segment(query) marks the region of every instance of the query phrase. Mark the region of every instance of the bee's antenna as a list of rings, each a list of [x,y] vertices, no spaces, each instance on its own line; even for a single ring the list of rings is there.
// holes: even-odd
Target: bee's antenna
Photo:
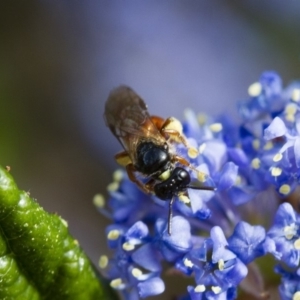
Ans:
[[[187,188],[201,190],[215,191],[216,189],[215,187],[201,186],[187,186]]]
[[[171,235],[172,227],[172,214],[173,216],[172,210],[172,206],[174,201],[174,197],[173,196],[169,203],[169,208],[168,223],[168,234]]]

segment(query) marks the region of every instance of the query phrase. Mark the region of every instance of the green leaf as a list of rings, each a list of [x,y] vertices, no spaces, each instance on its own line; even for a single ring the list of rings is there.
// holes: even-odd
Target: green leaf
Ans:
[[[117,299],[115,295],[107,286],[104,281],[99,282],[99,278],[88,259],[78,244],[69,234],[66,222],[57,215],[48,213],[41,208],[38,203],[25,192],[18,189],[12,177],[4,168],[0,167],[0,299],[18,299],[22,300],[49,299],[70,299],[75,300],[100,299]]]

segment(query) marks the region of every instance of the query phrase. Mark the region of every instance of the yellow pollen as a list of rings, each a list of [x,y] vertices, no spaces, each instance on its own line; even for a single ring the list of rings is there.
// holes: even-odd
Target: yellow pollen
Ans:
[[[169,169],[167,170],[160,175],[159,178],[163,181],[169,178],[171,174],[171,172]]]
[[[285,184],[284,184],[279,188],[279,192],[284,195],[286,195],[290,193],[291,189],[289,185]]]
[[[200,145],[199,148],[199,152],[201,155],[204,151],[207,145],[205,144],[207,143],[204,143]]]
[[[141,270],[137,268],[133,268],[131,272],[134,277],[137,278],[141,276],[142,275],[143,275],[142,271]]]
[[[123,178],[124,175],[122,170],[120,169],[118,169],[114,171],[113,176],[113,181],[118,182],[120,182]]]
[[[260,146],[260,140],[256,139],[252,141],[252,145],[255,150],[258,150]]]
[[[300,99],[300,89],[294,89],[292,93],[291,99],[296,102],[298,102]]]
[[[297,105],[292,103],[290,104],[288,104],[285,109],[285,113],[288,114],[292,114],[294,115],[297,111]]]
[[[109,261],[107,256],[105,255],[101,255],[103,256],[100,256],[98,264],[101,269],[103,269],[107,267],[108,263],[108,261]]]
[[[190,202],[190,201],[189,197],[183,194],[179,194],[179,196],[178,197],[180,201],[181,201],[185,204],[189,204]]]
[[[135,249],[135,246],[127,242],[125,242],[124,244],[123,242],[122,248],[126,251],[131,251]]]
[[[220,259],[218,262],[218,266],[219,270],[222,270],[220,271],[224,270],[224,266],[225,264],[223,259]]]
[[[300,300],[300,291],[296,291],[298,292],[294,293],[292,300]]]
[[[194,290],[195,292],[200,293],[204,292],[206,289],[204,285],[197,285]]]
[[[211,288],[212,290],[215,294],[219,294],[222,290],[219,286],[212,286]]]
[[[300,250],[300,239],[299,238],[294,242],[294,246],[296,250]]]
[[[256,82],[252,84],[248,87],[248,93],[251,97],[255,97],[259,95],[260,95],[261,91],[262,91],[262,87],[260,83],[258,82]]]
[[[254,158],[251,163],[252,168],[255,169],[259,169],[260,167],[261,162],[259,158]]]
[[[93,198],[93,203],[96,207],[100,208],[104,207],[105,203],[105,199],[103,195],[101,194],[96,194]]]
[[[197,179],[201,182],[205,182],[205,181],[207,177],[207,176],[204,172],[198,171],[197,174]]]
[[[273,157],[273,161],[276,162],[280,161],[283,157],[284,156],[280,153],[278,153]]]
[[[205,114],[201,113],[199,114],[198,114],[197,118],[200,125],[204,125],[207,121],[207,116]]]
[[[119,238],[120,234],[121,233],[117,230],[112,230],[108,233],[107,238],[110,240],[117,240]]]
[[[122,279],[121,278],[117,278],[115,279],[110,282],[110,286],[113,288],[118,288],[122,283]]]
[[[115,181],[111,183],[107,186],[107,189],[109,192],[113,192],[118,190],[119,186],[119,183]]]
[[[290,122],[295,122],[295,115],[293,114],[286,114],[285,119]]]
[[[284,227],[284,234],[286,238],[286,239],[291,240],[294,236],[296,232],[297,228],[297,226],[293,223],[292,225],[288,225]]]
[[[216,132],[216,133],[221,131],[223,128],[221,123],[213,123],[215,124],[211,124],[209,127],[212,132]]]
[[[269,150],[273,148],[273,143],[270,141],[269,141],[264,145],[263,149],[265,150]]]
[[[191,268],[194,266],[194,265],[191,260],[190,260],[186,258],[185,257],[184,264],[185,266]]]
[[[191,158],[196,158],[199,154],[198,150],[194,147],[189,147],[188,150],[188,156]]]
[[[275,176],[280,176],[282,173],[282,169],[278,167],[273,167],[272,169],[271,167],[271,172],[272,176],[277,177]]]
[[[240,185],[242,181],[242,180],[241,176],[238,175],[235,182],[235,185]]]

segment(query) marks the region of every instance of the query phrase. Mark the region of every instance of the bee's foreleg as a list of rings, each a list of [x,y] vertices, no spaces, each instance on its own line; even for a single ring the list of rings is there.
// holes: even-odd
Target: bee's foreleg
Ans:
[[[126,169],[129,179],[133,182],[138,185],[138,187],[146,193],[150,193],[151,191],[148,187],[139,180],[138,179],[135,174],[136,170],[133,164],[131,163],[127,165],[126,164]]]
[[[180,121],[173,117],[169,117],[171,118],[166,119],[160,130],[161,133],[167,140],[168,138],[177,143],[182,143],[188,150],[188,155],[192,158],[193,158],[197,157],[199,153],[197,149],[194,147],[190,146],[184,134],[183,133],[183,129],[182,125]]]

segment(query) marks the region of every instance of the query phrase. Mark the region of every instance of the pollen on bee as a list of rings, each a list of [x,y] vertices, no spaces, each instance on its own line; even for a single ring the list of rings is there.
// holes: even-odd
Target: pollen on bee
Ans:
[[[252,84],[248,87],[248,93],[251,97],[255,97],[260,95],[262,90],[262,87],[260,83],[258,82],[256,82]]]
[[[96,194],[93,198],[93,203],[96,207],[101,208],[105,206],[105,199],[103,195],[101,194]]]
[[[171,117],[167,120],[169,121],[165,127],[164,126],[164,130],[173,130],[177,132],[181,135],[182,135],[183,129],[181,122],[177,119],[173,117]]]
[[[105,255],[101,255],[103,256],[100,256],[98,264],[101,269],[105,269],[107,267],[108,263],[108,261],[109,261],[107,256]]]
[[[159,179],[163,181],[168,179],[170,177],[171,173],[171,172],[168,168],[166,171],[162,173],[159,177]]]

